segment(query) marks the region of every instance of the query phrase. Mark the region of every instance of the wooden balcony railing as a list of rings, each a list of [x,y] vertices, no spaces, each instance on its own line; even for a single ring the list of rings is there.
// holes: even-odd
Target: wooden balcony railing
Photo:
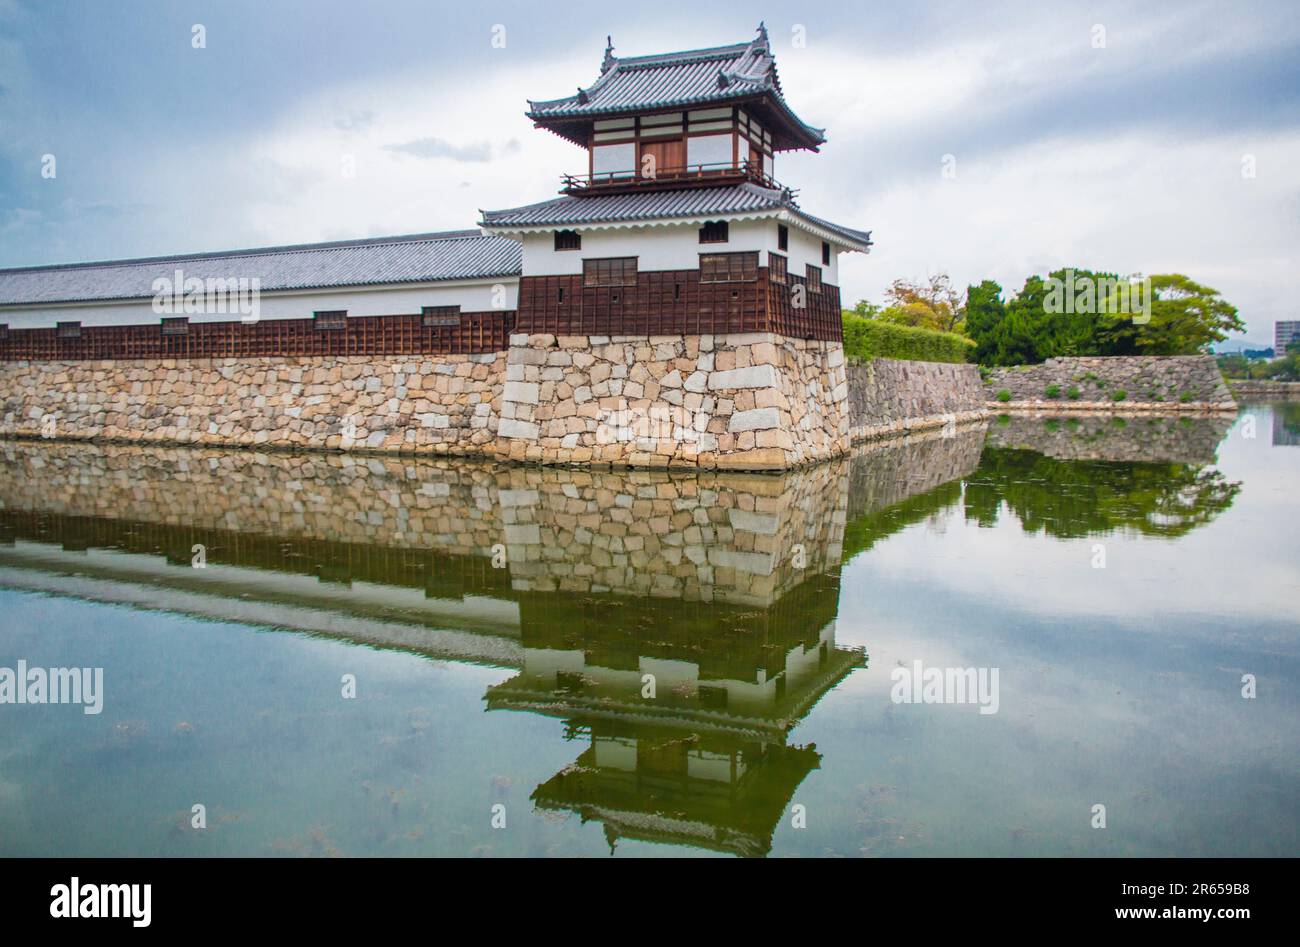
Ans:
[[[765,172],[760,164],[746,160],[737,162],[704,163],[675,167],[607,172],[581,175],[563,174],[561,193],[573,195],[591,193],[605,193],[669,187],[698,186],[711,186],[747,182],[784,192],[791,198],[798,192],[781,184]]]

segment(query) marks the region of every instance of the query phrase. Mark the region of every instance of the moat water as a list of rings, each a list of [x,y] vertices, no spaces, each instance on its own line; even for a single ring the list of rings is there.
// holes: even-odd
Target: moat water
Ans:
[[[0,855],[531,856],[1300,855],[1300,406],[1258,404],[1231,418],[1016,418],[859,449],[852,458],[783,476],[588,472],[400,459],[0,442],[0,668],[102,668],[100,705],[0,702]],[[930,672],[985,689],[906,694]]]

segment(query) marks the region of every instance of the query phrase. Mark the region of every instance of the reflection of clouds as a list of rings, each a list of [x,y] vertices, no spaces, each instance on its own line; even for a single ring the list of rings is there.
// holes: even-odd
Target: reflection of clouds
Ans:
[[[938,838],[941,824],[953,827],[941,851],[992,854],[1023,824],[1042,834],[1037,843],[1057,854],[1284,852],[1296,818],[1294,794],[1285,788],[1299,778],[1293,671],[1274,656],[1276,642],[1234,632],[1225,622],[1209,634],[1175,618],[1167,626],[1143,616],[1095,616],[1082,606],[1072,614],[1027,613],[998,589],[973,596],[926,573],[895,585],[893,575],[873,570],[878,549],[908,545],[917,563],[926,545],[915,528],[866,554],[845,571],[838,628],[841,644],[866,646],[870,665],[846,679],[796,732],[798,740],[815,740],[828,760],[839,762],[868,747],[872,772],[898,786],[903,815],[923,821]],[[890,700],[890,670],[917,658],[932,666],[999,666],[1001,707],[996,715],[981,717],[973,706],[894,705]],[[1258,671],[1272,699],[1242,700],[1239,672],[1219,664],[1225,650]],[[1107,802],[1118,831],[1104,837],[1073,831],[1088,804]]]
[[[963,759],[1003,759],[1028,753],[1034,767],[1087,772],[1111,785],[1137,787],[1190,781],[1178,791],[1191,795],[1205,778],[1233,771],[1230,793],[1240,798],[1269,773],[1296,771],[1295,658],[1299,655],[1294,612],[1300,542],[1293,527],[1300,459],[1284,462],[1262,437],[1249,442],[1233,431],[1219,448],[1219,469],[1246,484],[1236,504],[1217,520],[1175,541],[1114,535],[1068,541],[1027,534],[1005,509],[996,527],[981,529],[965,521],[959,508],[939,513],[949,524],[941,542],[919,525],[882,540],[845,568],[838,626],[840,641],[868,649],[870,666],[839,685],[835,697],[865,731],[911,734],[913,748],[930,770],[951,767],[982,786],[995,778],[971,772]],[[930,666],[1000,666],[1002,703],[998,715],[979,719],[950,706],[897,708],[889,702],[890,670],[918,659]],[[1259,676],[1260,699],[1241,698],[1241,674],[1248,671]],[[1107,549],[1108,569],[1090,568],[1092,546],[1100,541]],[[1205,806],[1192,815],[1208,818]]]
[[[894,537],[870,550],[870,567],[884,583],[908,584],[920,580],[924,586],[942,587],[978,602],[1006,603],[1017,612],[1056,620],[1080,614],[1126,620],[1159,619],[1153,631],[1171,615],[1216,616],[1235,623],[1245,618],[1269,621],[1284,620],[1278,595],[1298,585],[1295,566],[1280,558],[1259,556],[1259,535],[1221,535],[1214,524],[1175,542],[1112,535],[1066,541],[1025,535],[1015,518],[1007,514],[995,528],[977,528],[953,514],[941,546],[916,540],[911,532]],[[1095,544],[1105,545],[1107,568],[1094,570],[1090,565]],[[1169,627],[1171,633],[1185,634],[1184,629]]]

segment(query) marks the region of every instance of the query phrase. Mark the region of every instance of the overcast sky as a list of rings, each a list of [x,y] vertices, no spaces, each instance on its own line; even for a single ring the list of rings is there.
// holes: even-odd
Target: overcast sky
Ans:
[[[584,153],[524,119],[525,98],[558,98],[595,79],[608,32],[619,54],[632,55],[745,41],[765,17],[788,101],[803,119],[828,131],[822,154],[779,155],[775,172],[811,213],[875,233],[873,253],[847,257],[840,273],[844,300],[879,299],[892,279],[948,271],[961,285],[989,277],[1017,290],[1027,274],[1070,265],[1127,273],[1183,272],[1220,290],[1240,308],[1252,341],[1271,342],[1273,319],[1300,318],[1295,285],[1300,268],[1300,11],[1295,3],[903,3],[613,4],[413,0],[0,2],[0,266],[126,257],[473,227],[479,212],[553,197],[561,172],[585,169]],[[57,177],[41,177],[45,154],[55,155]],[[206,29],[206,48],[192,48],[193,25]],[[943,177],[944,155],[954,156],[956,176]],[[505,27],[505,48],[491,44],[497,24]],[[800,26],[807,45],[791,42]]]

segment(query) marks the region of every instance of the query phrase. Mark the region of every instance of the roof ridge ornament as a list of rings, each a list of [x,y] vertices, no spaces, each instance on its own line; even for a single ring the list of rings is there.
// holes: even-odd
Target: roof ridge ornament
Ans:
[[[730,83],[730,78],[724,69],[720,66],[717,76],[717,84],[720,89],[724,89],[728,87]]]
[[[766,51],[770,51],[770,43],[769,38],[764,21],[761,20],[757,30],[758,36],[754,44]]]
[[[581,87],[578,87],[576,97],[579,104],[586,104],[590,101],[586,90]]]
[[[601,75],[605,74],[615,65],[616,61],[613,55],[612,35],[607,34],[607,44],[601,66]]]

